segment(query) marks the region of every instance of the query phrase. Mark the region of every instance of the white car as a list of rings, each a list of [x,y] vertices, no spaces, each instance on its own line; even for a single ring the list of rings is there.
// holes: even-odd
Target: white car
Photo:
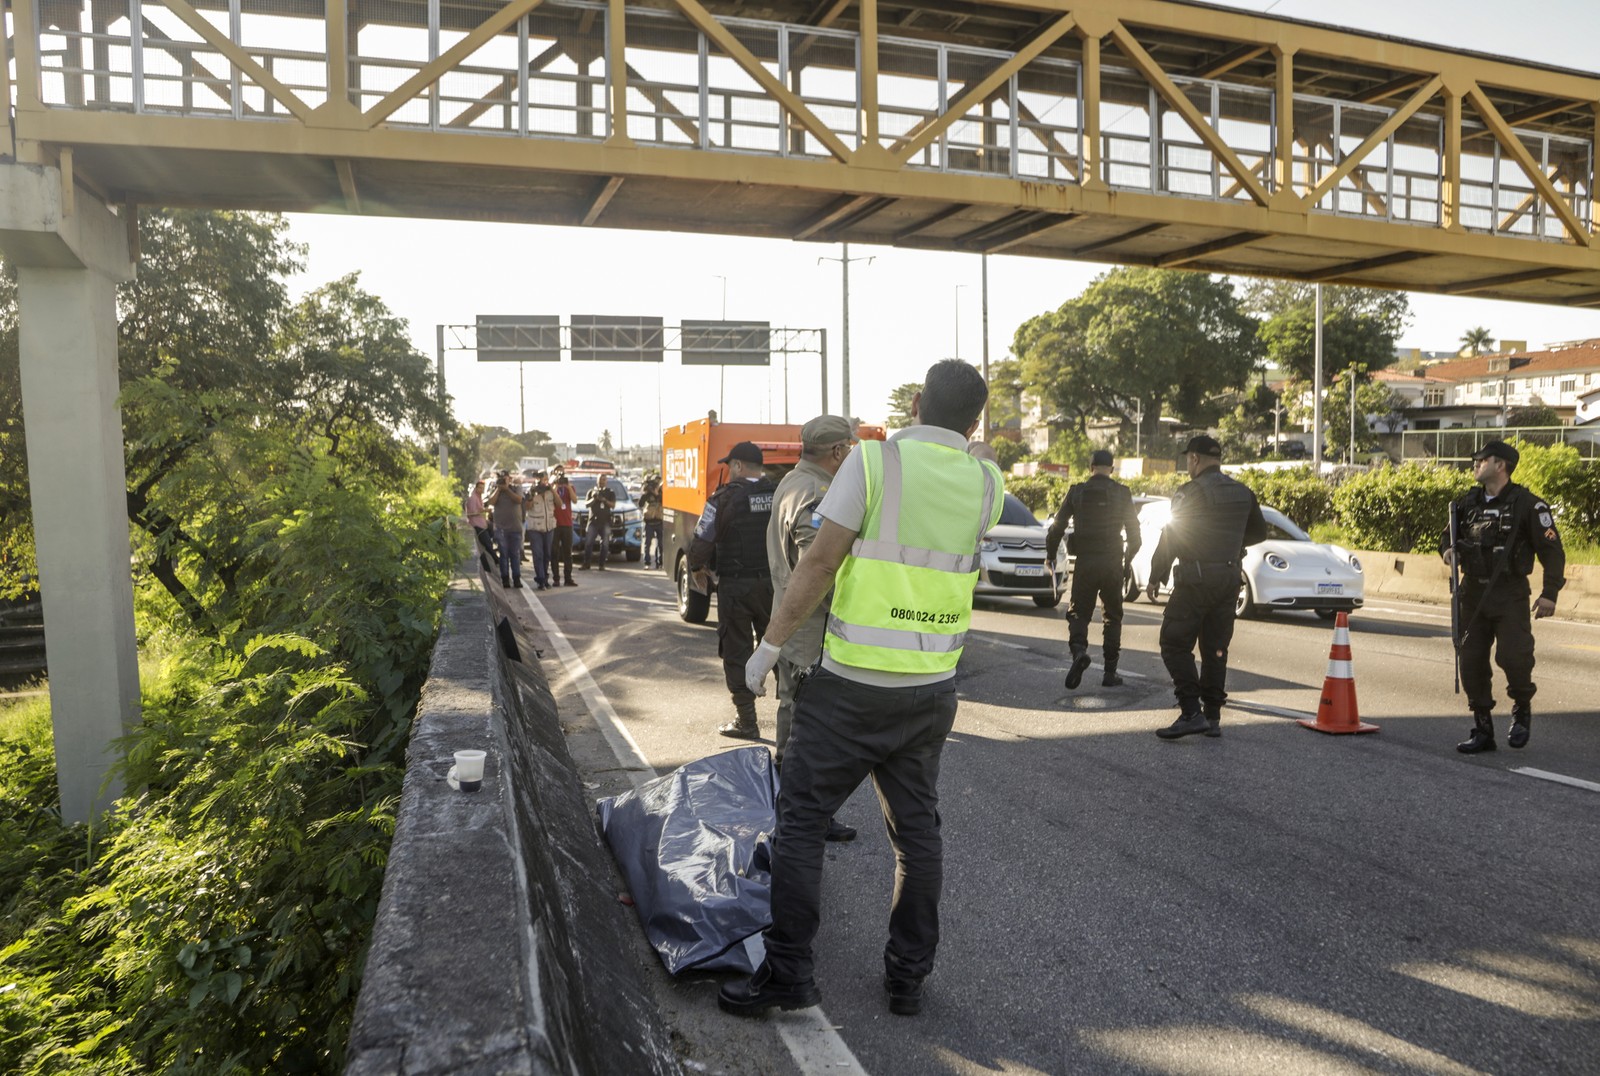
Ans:
[[[1364,603],[1364,575],[1359,559],[1344,547],[1311,541],[1309,536],[1280,511],[1263,505],[1262,512],[1268,526],[1268,539],[1245,549],[1236,614],[1242,617],[1281,609],[1314,611],[1320,618],[1333,619],[1337,612],[1358,610]],[[1141,548],[1130,567],[1127,598],[1134,601],[1144,591],[1149,580],[1151,560],[1163,527],[1171,520],[1170,499],[1149,502],[1140,510]]]
[[[986,533],[980,545],[980,571],[975,593],[979,596],[1030,596],[1039,608],[1052,608],[1060,604],[1065,582],[1065,572],[1058,573],[1046,561],[1045,549],[1047,529],[1016,496],[1006,493],[999,523]]]

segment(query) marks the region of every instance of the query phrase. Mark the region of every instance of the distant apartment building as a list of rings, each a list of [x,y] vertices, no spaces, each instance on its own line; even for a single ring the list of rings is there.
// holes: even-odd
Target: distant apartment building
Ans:
[[[1600,338],[1553,345],[1540,351],[1521,350],[1418,364],[1402,361],[1394,367],[1374,374],[1374,379],[1407,399],[1403,429],[1422,430],[1500,426],[1511,409],[1529,406],[1547,406],[1557,414],[1563,424],[1592,421],[1582,399],[1600,389]]]

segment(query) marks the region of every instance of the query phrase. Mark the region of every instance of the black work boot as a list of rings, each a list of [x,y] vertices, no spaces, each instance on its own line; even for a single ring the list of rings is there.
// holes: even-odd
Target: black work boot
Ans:
[[[1103,667],[1102,686],[1109,687],[1118,687],[1124,685],[1124,680],[1117,673],[1119,654],[1105,654],[1103,658]]]
[[[1467,740],[1456,745],[1457,752],[1471,754],[1496,750],[1491,710],[1474,710],[1474,725]]]
[[[760,736],[754,703],[736,704],[736,717],[734,721],[719,726],[717,730],[720,735],[732,738],[750,740],[758,740]]]
[[[1222,734],[1220,726],[1220,705],[1204,704],[1203,711],[1206,723],[1205,736],[1212,738],[1219,738]]]
[[[719,991],[718,1002],[723,1011],[740,1016],[756,1016],[772,1008],[794,1010],[820,1005],[821,995],[813,979],[800,983],[783,983],[774,979],[769,965],[764,962],[749,979],[724,984]]]
[[[895,1015],[912,1016],[920,1013],[923,1000],[923,979],[895,978],[885,974],[884,984],[888,997],[890,1012]]]
[[[1175,740],[1189,735],[1206,732],[1208,725],[1205,715],[1195,703],[1184,703],[1185,707],[1172,725],[1156,731],[1157,736],[1165,740]]]
[[[1509,732],[1507,742],[1509,748],[1520,749],[1527,745],[1529,738],[1531,719],[1531,701],[1514,701],[1512,711],[1513,722]]]
[[[1073,659],[1064,681],[1066,689],[1075,689],[1080,685],[1084,672],[1089,668],[1091,661],[1085,648],[1073,647],[1072,652]]]

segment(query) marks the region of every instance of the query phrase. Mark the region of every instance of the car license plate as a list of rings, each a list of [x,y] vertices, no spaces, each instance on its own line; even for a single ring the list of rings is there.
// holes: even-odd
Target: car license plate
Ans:
[[[1045,570],[1043,566],[1036,565],[1032,566],[1016,566],[1014,574],[1020,577],[1039,577],[1043,576]]]
[[[1341,596],[1343,592],[1343,585],[1340,583],[1317,583],[1317,595]]]

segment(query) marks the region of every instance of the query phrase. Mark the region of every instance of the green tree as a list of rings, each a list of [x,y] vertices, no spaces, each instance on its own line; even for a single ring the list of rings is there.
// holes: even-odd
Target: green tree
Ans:
[[[905,383],[892,390],[889,399],[889,414],[885,424],[891,429],[903,428],[912,424],[912,400],[922,389],[921,383]]]
[[[1507,411],[1506,422],[1507,427],[1540,427],[1561,425],[1560,417],[1556,411],[1536,398],[1534,403],[1512,407]]]
[[[1009,358],[991,364],[989,380],[989,420],[992,426],[1001,429],[1014,422],[1020,423],[1022,415],[1021,397],[1024,389],[1021,365],[1015,358]]]
[[[1479,326],[1468,329],[1460,338],[1463,350],[1469,352],[1471,356],[1476,356],[1490,349],[1494,339],[1491,331],[1487,327]]]
[[[609,429],[603,430],[597,443],[600,452],[608,456],[611,455],[614,449],[613,442]]]
[[[1356,459],[1379,448],[1379,440],[1370,425],[1370,418],[1386,416],[1391,408],[1391,393],[1387,386],[1374,381],[1362,366],[1341,370],[1328,388],[1323,410],[1325,426],[1324,445],[1328,456],[1347,458],[1347,462],[1356,462],[1348,458],[1351,444],[1351,378],[1354,373],[1356,408],[1355,435]]]
[[[1003,472],[1009,472],[1014,464],[1026,458],[1029,454],[1027,446],[1021,442],[1007,437],[1003,437],[990,442],[996,454],[998,464]]]
[[[1081,432],[1091,416],[1118,415],[1131,442],[1134,413],[1143,413],[1144,440],[1154,441],[1165,411],[1191,422],[1209,423],[1219,415],[1218,392],[1244,387],[1260,355],[1256,321],[1241,309],[1230,282],[1203,274],[1121,267],[1097,278],[1080,297],[1024,323],[1016,332],[1012,351],[1019,356],[1026,385],[1044,399],[1047,408],[1069,417]]]
[[[1331,376],[1355,363],[1374,371],[1389,366],[1394,360],[1395,342],[1409,318],[1409,301],[1404,293],[1361,288],[1325,287],[1323,332],[1325,376]],[[1304,382],[1314,377],[1315,329],[1315,285],[1289,281],[1254,281],[1247,288],[1243,302],[1244,308],[1262,319],[1260,338],[1270,362]]]

